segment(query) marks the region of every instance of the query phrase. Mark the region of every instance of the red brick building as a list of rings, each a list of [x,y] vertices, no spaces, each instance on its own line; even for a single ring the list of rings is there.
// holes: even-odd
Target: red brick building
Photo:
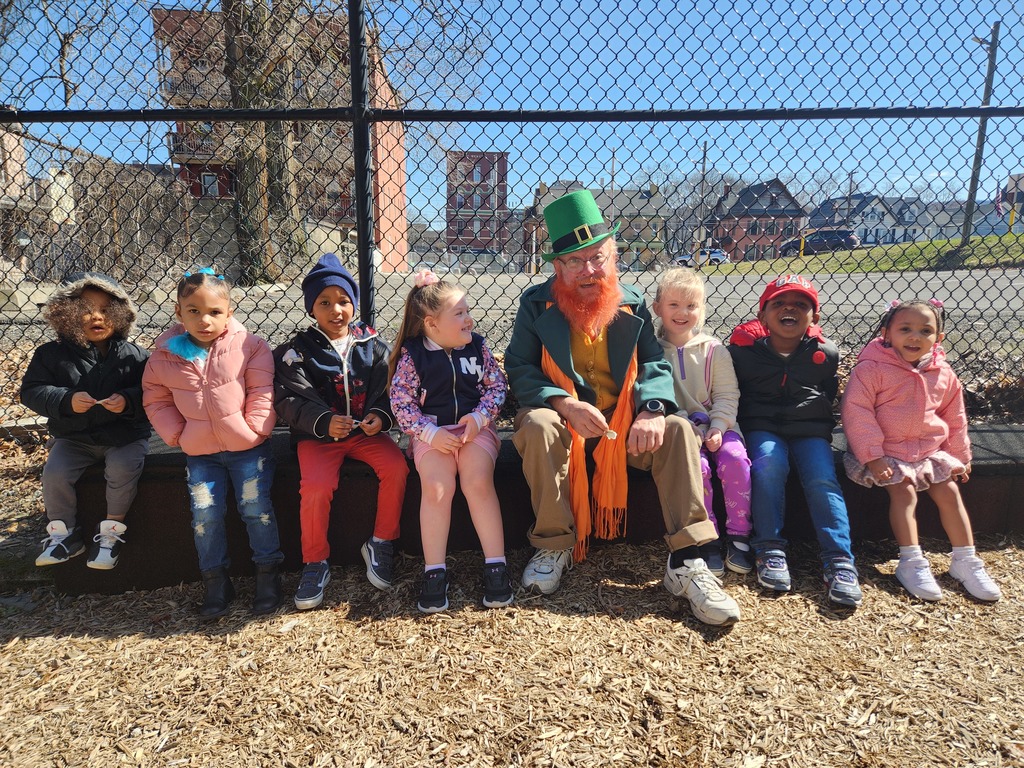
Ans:
[[[155,7],[151,12],[158,48],[162,95],[172,107],[231,107],[230,85],[225,72],[225,23],[220,13]],[[302,214],[310,221],[325,221],[343,228],[354,228],[352,137],[348,123],[315,122],[292,125]],[[304,16],[291,48],[293,82],[285,85],[288,96],[282,103],[301,108],[337,106],[351,103],[348,71],[347,18],[338,14]],[[246,123],[179,121],[168,137],[171,159],[192,196],[199,198],[232,198],[235,194],[234,158],[247,133]],[[405,130],[401,123],[373,123],[371,141],[374,182],[375,244],[382,256],[381,267],[387,271],[406,269],[408,249]],[[399,108],[402,102],[388,78],[375,43],[371,40],[369,57],[371,106],[378,108]]]
[[[497,264],[503,265],[509,251],[512,212],[508,209],[508,153],[487,151],[449,151],[447,154],[446,245],[450,259],[457,259],[465,268],[476,264],[485,268]]]
[[[796,236],[806,225],[808,214],[779,179],[754,184],[735,191],[728,184],[704,224],[713,235],[713,244],[729,253],[732,261],[769,259],[777,257],[779,245]]]

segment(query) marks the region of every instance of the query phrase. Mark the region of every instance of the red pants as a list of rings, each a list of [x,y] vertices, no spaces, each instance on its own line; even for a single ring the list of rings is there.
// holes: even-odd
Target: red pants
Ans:
[[[398,539],[400,529],[400,519],[409,469],[406,457],[387,433],[367,437],[356,429],[357,433],[342,441],[330,443],[307,440],[298,443],[297,452],[300,470],[300,516],[303,563],[310,563],[328,559],[330,551],[327,536],[332,500],[339,483],[341,467],[347,456],[365,462],[373,469],[379,480],[378,500],[374,536],[386,540]]]

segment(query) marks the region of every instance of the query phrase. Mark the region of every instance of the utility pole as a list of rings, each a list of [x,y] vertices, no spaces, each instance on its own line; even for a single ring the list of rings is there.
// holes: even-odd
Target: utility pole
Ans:
[[[696,230],[697,237],[693,253],[694,255],[694,263],[700,265],[700,254],[702,249],[705,245],[706,236],[705,225],[705,190],[707,151],[707,142],[705,139],[702,149],[701,178],[699,191],[697,229]]]
[[[968,244],[973,228],[973,217],[975,210],[977,192],[983,159],[987,127],[987,115],[982,115],[979,120],[976,148],[965,209],[961,236],[960,249]],[[988,64],[982,101],[982,106],[989,106],[993,88],[998,48],[998,44],[1001,21],[997,21],[992,24],[989,40],[983,40],[977,37],[971,38],[988,51]]]

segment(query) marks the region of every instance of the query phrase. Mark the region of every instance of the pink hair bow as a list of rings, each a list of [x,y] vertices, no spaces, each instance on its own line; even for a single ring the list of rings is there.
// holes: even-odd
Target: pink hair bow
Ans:
[[[434,284],[439,282],[440,280],[437,275],[429,269],[425,268],[422,269],[414,275],[414,286],[420,288]]]
[[[943,309],[944,307],[943,302],[935,298],[929,298],[928,303],[935,307],[939,309]]]

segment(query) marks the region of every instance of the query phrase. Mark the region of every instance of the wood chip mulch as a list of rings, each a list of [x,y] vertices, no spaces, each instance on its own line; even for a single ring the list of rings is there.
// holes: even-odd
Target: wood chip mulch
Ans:
[[[981,553],[1005,593],[999,604],[973,602],[945,573],[949,550],[940,542],[925,542],[946,596],[938,605],[908,598],[893,579],[892,544],[857,549],[866,596],[863,607],[850,613],[827,606],[812,545],[793,546],[794,592],[780,598],[764,598],[749,577],[726,575],[726,588],[740,603],[744,620],[729,630],[704,627],[660,585],[665,555],[662,544],[595,546],[588,561],[567,574],[560,592],[544,598],[521,595],[509,610],[480,608],[477,553],[453,553],[451,610],[426,618],[414,610],[420,563],[404,558],[392,592],[375,591],[355,567],[335,568],[323,609],[299,613],[288,604],[275,615],[253,619],[247,609],[252,580],[239,580],[239,598],[229,616],[207,625],[196,618],[197,584],[115,596],[61,597],[45,587],[0,596],[0,764],[14,766],[684,766],[1024,766],[1024,700],[1021,671],[1024,660],[1024,540],[982,540]],[[510,559],[518,574],[529,553],[519,550]],[[289,599],[298,576],[289,573],[285,585]]]

